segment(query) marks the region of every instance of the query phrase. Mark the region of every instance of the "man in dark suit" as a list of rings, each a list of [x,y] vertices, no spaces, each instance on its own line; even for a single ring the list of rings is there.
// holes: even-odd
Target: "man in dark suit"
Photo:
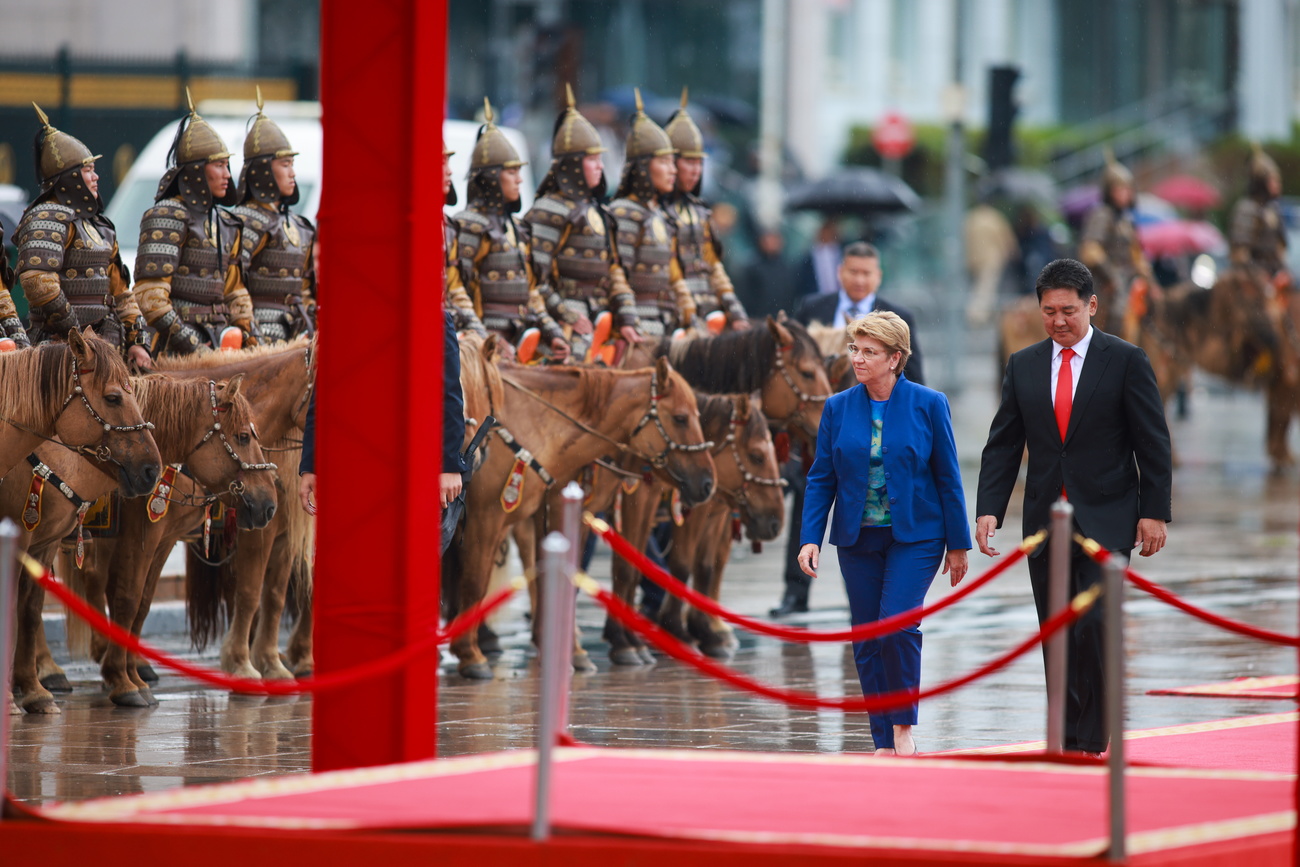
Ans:
[[[806,326],[814,321],[838,327],[873,311],[892,312],[900,316],[909,327],[912,338],[912,355],[909,361],[907,374],[910,381],[924,386],[924,380],[915,319],[911,312],[886,300],[878,294],[883,275],[878,250],[869,243],[858,241],[845,246],[838,270],[839,292],[805,296],[794,318]]]
[[[1047,339],[1012,355],[1007,363],[999,406],[982,456],[976,507],[976,542],[982,553],[998,556],[990,541],[1003,520],[1026,446],[1029,460],[1024,499],[1023,533],[1027,535],[1049,526],[1052,502],[1065,495],[1073,506],[1077,532],[1127,556],[1135,546],[1147,557],[1163,548],[1171,512],[1172,459],[1169,433],[1151,365],[1143,351],[1090,325],[1098,306],[1090,272],[1080,261],[1058,258],[1043,269],[1035,283]],[[1065,749],[1100,755],[1109,743],[1104,716],[1102,606],[1096,606],[1073,626],[1069,634]],[[1048,619],[1048,559],[1043,545],[1029,557],[1030,576],[1040,623]],[[1072,541],[1070,592],[1071,597],[1101,580],[1101,568]]]
[[[919,385],[925,385],[915,320],[910,311],[888,302],[877,293],[883,278],[879,252],[872,244],[858,241],[845,246],[837,273],[840,291],[805,296],[794,317],[805,326],[814,321],[840,327],[873,311],[892,312],[904,320],[910,331],[912,353],[907,365],[907,380]],[[810,582],[799,566],[797,560],[804,502],[805,470],[797,456],[783,468],[783,474],[793,495],[784,579],[785,586],[781,603],[769,612],[773,618],[806,612]]]

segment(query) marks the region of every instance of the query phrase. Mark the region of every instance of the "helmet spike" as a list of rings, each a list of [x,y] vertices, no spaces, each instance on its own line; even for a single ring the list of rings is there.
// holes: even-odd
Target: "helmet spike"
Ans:
[[[49,128],[51,127],[48,117],[38,104],[33,101],[32,104],[37,114],[40,121],[44,127]]]
[[[688,86],[683,86],[681,95],[680,106],[683,110],[687,108],[688,102]]]
[[[488,97],[484,96],[484,108],[485,120],[488,125],[493,125],[494,120],[493,113]]]
[[[566,90],[567,105],[569,109],[576,109],[576,104],[575,97],[571,83],[566,82],[565,86]]]
[[[255,85],[256,93],[256,102],[258,110],[258,115],[263,114],[264,104],[263,96],[259,85]]]
[[[190,115],[195,118],[200,117],[197,113],[190,89],[187,85],[185,88],[185,92]]]
[[[637,113],[639,114],[644,113],[644,106],[641,94],[640,93],[639,87],[634,87],[635,104]]]

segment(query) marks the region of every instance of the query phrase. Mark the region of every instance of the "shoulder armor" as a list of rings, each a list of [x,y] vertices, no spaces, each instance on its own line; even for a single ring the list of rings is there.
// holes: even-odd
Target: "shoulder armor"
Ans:
[[[490,226],[490,222],[487,217],[475,211],[469,210],[465,210],[456,214],[453,218],[463,231],[472,232],[476,234],[481,234],[487,231]]]
[[[239,220],[241,227],[242,248],[245,255],[251,254],[261,240],[271,228],[271,215],[261,209],[243,205],[239,205],[230,209],[229,213]]]
[[[189,213],[177,199],[159,201],[142,216],[135,272],[136,279],[158,279],[172,276],[179,260],[180,246],[184,240]]]
[[[53,202],[44,202],[27,209],[15,233],[15,240],[19,249],[17,268],[19,273],[30,270],[53,271],[61,268],[66,247],[70,240],[75,212],[69,207]]]
[[[613,216],[621,222],[626,219],[640,223],[645,221],[648,216],[648,210],[640,203],[625,198],[612,201],[608,207]]]
[[[574,203],[549,194],[535,200],[533,205],[524,220],[531,223],[544,222],[557,226],[562,225],[575,208]]]

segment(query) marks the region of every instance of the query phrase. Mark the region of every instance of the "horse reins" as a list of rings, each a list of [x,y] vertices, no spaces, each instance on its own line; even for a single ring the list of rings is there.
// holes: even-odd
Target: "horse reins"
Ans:
[[[780,346],[774,362],[774,365],[798,400],[795,410],[787,419],[796,421],[807,431],[815,435],[817,430],[809,424],[805,412],[806,407],[810,404],[824,403],[831,395],[811,395],[805,392],[797,385],[787,369],[783,354],[793,351],[794,343]]]
[[[746,468],[739,448],[736,429],[749,422],[739,420],[739,408],[733,399],[727,435],[723,443],[712,455],[716,458],[729,448],[743,482],[738,491],[724,492],[734,496],[738,505],[747,506],[749,502],[748,489],[750,484],[770,487],[785,488],[789,483],[783,478],[772,479],[755,475]]]
[[[693,453],[712,449],[715,444],[711,440],[696,444],[686,444],[675,441],[666,431],[658,414],[657,402],[665,396],[658,391],[657,370],[650,368],[650,401],[645,413],[629,435],[629,439],[634,437],[652,421],[665,441],[665,449],[656,456],[651,457],[609,436],[570,414],[539,394],[503,373],[501,380],[546,406],[582,430],[609,443],[622,452],[628,453],[645,461],[655,468],[667,472],[668,456],[675,451]]]
[[[209,380],[209,397],[213,424],[197,445],[191,451],[191,455],[216,435],[232,460],[238,465],[239,469],[235,479],[230,482],[228,488],[231,493],[237,496],[244,492],[243,473],[250,471],[258,471],[277,470],[277,464],[269,462],[252,464],[241,459],[229,441],[220,421],[216,387],[215,381]],[[252,435],[257,438],[255,427]]]

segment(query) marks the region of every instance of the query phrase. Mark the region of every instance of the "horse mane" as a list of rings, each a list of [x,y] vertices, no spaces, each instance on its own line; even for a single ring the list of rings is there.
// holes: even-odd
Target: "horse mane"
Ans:
[[[471,331],[460,336],[459,341],[459,351],[462,391],[467,404],[475,394],[489,398],[490,406],[496,407],[501,404],[503,397],[502,391],[503,387],[499,370],[483,358],[482,351],[484,339]]]
[[[302,335],[286,343],[266,344],[234,351],[217,351],[202,349],[187,355],[177,355],[165,354],[153,360],[154,370],[165,371],[198,370],[219,367],[300,350],[315,345],[313,338]]]
[[[539,390],[576,392],[581,398],[581,405],[575,412],[585,417],[597,417],[608,409],[614,386],[619,378],[645,374],[646,370],[622,371],[586,365],[570,365],[542,367],[528,367],[509,362],[499,362],[502,373],[515,374],[529,372],[545,374],[546,385],[536,386]]]
[[[828,325],[815,321],[806,327],[809,336],[817,345],[823,356],[827,357],[844,352],[849,340],[846,328]]]
[[[209,379],[181,379],[157,374],[133,378],[132,384],[144,418],[155,425],[154,438],[161,455],[178,456],[177,460],[182,460],[199,444],[199,440],[212,424],[210,405]],[[234,401],[228,413],[221,416],[222,428],[234,431],[242,429],[251,420],[251,406],[241,393]]]
[[[714,393],[750,393],[760,390],[773,369],[779,348],[774,336],[765,324],[755,323],[754,327],[741,331],[728,331],[715,336],[673,341],[664,339],[656,349],[656,357],[666,354],[675,369],[679,371],[693,387]],[[792,320],[780,323],[794,336],[793,359],[800,359],[810,354],[820,359],[821,352],[804,327]]]
[[[62,413],[64,399],[72,394],[74,354],[66,343],[58,342],[23,350],[0,354],[0,416],[30,428],[45,429]],[[86,337],[86,343],[94,360],[94,372],[91,378],[97,384],[127,383],[127,371],[116,349],[102,339]]]

